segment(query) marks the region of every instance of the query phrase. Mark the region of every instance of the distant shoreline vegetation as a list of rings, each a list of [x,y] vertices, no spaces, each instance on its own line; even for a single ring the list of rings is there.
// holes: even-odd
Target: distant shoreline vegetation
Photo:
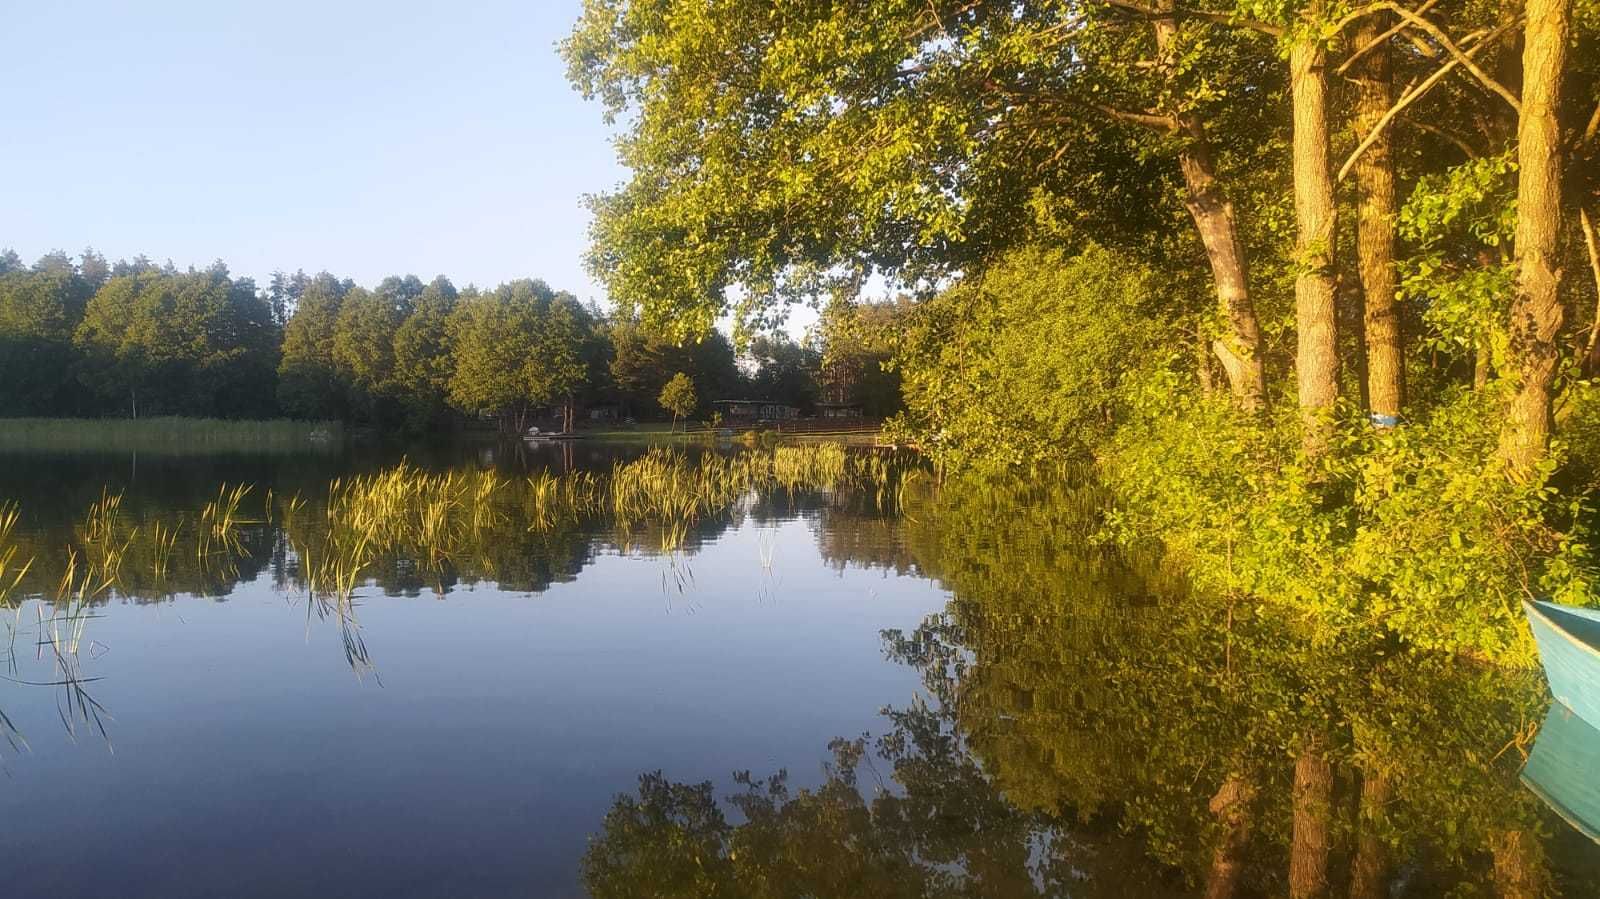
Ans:
[[[230,420],[162,416],[136,419],[22,418],[0,420],[0,452],[143,452],[163,454],[195,454],[240,453],[260,454],[337,452],[346,440],[344,426],[338,421]]]
[[[184,270],[141,257],[112,263],[90,249],[77,258],[51,252],[29,267],[13,252],[0,250],[0,417],[142,419],[158,415],[208,419],[337,421],[386,433],[437,434],[491,421],[508,433],[663,420],[709,422],[722,401],[753,400],[803,417],[881,419],[900,411],[899,376],[885,368],[889,350],[857,324],[862,315],[835,311],[799,342],[783,333],[754,334],[737,349],[728,336],[710,326],[691,333],[651,328],[629,306],[607,311],[534,279],[519,279],[492,288],[456,287],[447,277],[391,276],[370,290],[335,275],[275,272],[266,288],[232,274],[224,263]],[[677,384],[671,416],[661,398],[667,384]]]

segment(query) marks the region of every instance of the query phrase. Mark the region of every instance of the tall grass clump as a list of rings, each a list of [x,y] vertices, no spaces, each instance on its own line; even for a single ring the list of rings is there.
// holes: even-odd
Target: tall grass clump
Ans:
[[[54,453],[137,452],[160,455],[325,453],[338,451],[345,441],[342,426],[339,422],[307,422],[283,420],[255,421],[161,417],[134,419],[51,419],[29,418],[5,419],[0,431],[0,451]]]

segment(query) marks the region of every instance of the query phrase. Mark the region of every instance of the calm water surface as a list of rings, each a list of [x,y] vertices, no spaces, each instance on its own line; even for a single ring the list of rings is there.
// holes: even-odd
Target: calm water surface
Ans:
[[[1536,750],[1560,770],[1582,754],[1538,743],[1549,704],[1536,673],[1509,674],[1401,654],[1394,647],[1316,645],[1250,610],[1188,598],[1158,560],[1110,553],[1091,536],[1101,500],[1091,490],[1015,485],[936,488],[915,476],[889,500],[853,485],[756,490],[674,534],[652,523],[591,516],[536,527],[513,513],[437,550],[389,555],[368,562],[347,602],[320,596],[307,581],[301,534],[322,512],[331,479],[383,471],[400,460],[383,452],[274,459],[117,456],[0,458],[0,498],[22,508],[12,542],[37,560],[7,612],[0,708],[10,742],[0,741],[0,857],[8,896],[1120,896],[1198,894],[1216,877],[1219,790],[1243,785],[1248,812],[1234,854],[1240,896],[1283,893],[1292,853],[1293,760],[1311,740],[1332,762],[1328,879],[1339,893],[1360,891],[1362,863],[1377,860],[1386,895],[1495,895],[1519,881],[1567,895],[1600,896],[1600,849],[1520,781],[1523,759]],[[429,471],[604,473],[639,449],[604,445],[413,452],[410,463]],[[250,484],[229,545],[204,557],[179,536],[164,575],[153,575],[152,523],[197,522],[221,484]],[[58,601],[63,572],[88,564],[94,503],[121,494],[119,583],[80,605]],[[1591,734],[1572,727],[1542,729],[1581,750]],[[1382,781],[1384,801],[1362,804],[1362,783]]]

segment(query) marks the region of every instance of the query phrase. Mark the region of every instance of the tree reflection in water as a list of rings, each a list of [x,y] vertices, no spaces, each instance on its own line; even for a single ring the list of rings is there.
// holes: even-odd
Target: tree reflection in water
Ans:
[[[725,811],[712,784],[675,784],[657,773],[642,777],[637,795],[619,797],[585,859],[585,884],[595,896],[1043,896],[1146,895],[1267,896],[1600,895],[1595,849],[1517,782],[1549,700],[1539,672],[1503,670],[1400,646],[1373,627],[1324,631],[1248,599],[1194,596],[1158,547],[1112,548],[1101,539],[1106,497],[1091,486],[950,483],[907,501],[897,549],[852,559],[848,525],[824,520],[818,531],[834,562],[925,572],[952,592],[946,609],[912,633],[885,633],[888,654],[920,671],[929,697],[887,714],[888,731],[876,741],[837,740],[819,786],[795,790],[784,772],[764,781],[739,773]],[[888,781],[879,781],[873,757],[887,763]],[[855,515],[837,504],[828,515]]]

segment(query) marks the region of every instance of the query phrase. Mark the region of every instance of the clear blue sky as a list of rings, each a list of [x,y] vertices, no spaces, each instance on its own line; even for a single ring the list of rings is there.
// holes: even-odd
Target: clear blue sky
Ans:
[[[249,3],[155,0],[145,3],[0,0],[0,84],[6,85],[0,155],[0,243],[30,260],[49,250],[94,247],[111,259],[143,254],[184,267],[224,259],[236,274],[264,279],[272,269],[328,270],[370,286],[387,274],[448,275],[460,286],[534,275],[586,299],[602,293],[581,267],[589,220],[580,198],[623,180],[598,107],[572,91],[554,47],[578,16],[579,0],[501,0],[449,2],[300,0]]]

